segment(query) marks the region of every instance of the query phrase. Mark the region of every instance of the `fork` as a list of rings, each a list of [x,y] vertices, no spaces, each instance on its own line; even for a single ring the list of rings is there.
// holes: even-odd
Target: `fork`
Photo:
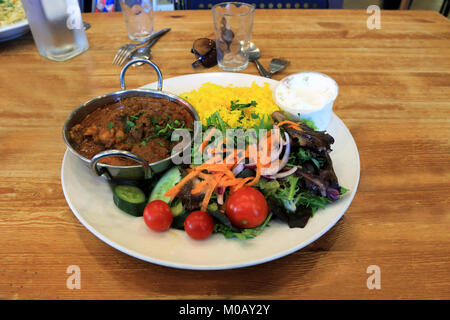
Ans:
[[[112,64],[121,65],[127,59],[137,46],[141,45],[147,42],[149,40],[148,39],[136,44],[132,43],[129,43],[122,46],[117,52],[113,60]]]
[[[154,39],[158,38],[169,31],[170,31],[170,28],[166,28],[154,33],[146,39],[136,44],[132,43],[129,43],[122,46],[117,52],[113,60],[112,64],[121,65],[127,60],[134,51],[136,47],[144,44]]]

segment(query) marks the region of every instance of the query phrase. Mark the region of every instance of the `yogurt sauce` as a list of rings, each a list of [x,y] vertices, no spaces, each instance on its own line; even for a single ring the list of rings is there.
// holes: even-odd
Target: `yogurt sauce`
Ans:
[[[291,75],[283,79],[277,87],[274,94],[275,100],[282,110],[284,110],[291,119],[296,120],[300,118],[314,121],[319,130],[325,130],[331,119],[333,103],[337,96],[338,92],[338,87],[335,81],[329,77],[323,74],[314,72],[305,72]]]

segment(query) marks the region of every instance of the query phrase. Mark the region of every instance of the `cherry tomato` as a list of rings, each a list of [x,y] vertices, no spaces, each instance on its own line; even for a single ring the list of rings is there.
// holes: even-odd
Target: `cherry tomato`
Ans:
[[[149,228],[155,231],[163,231],[169,229],[171,225],[173,220],[173,216],[169,206],[167,203],[161,200],[154,200],[147,204],[144,210],[143,216],[146,224]]]
[[[263,194],[255,188],[248,187],[244,187],[233,193],[227,200],[225,206],[225,213],[233,225],[240,228],[253,228],[262,224],[267,217],[269,210],[267,202]]]
[[[206,238],[210,236],[213,231],[214,226],[214,222],[212,218],[208,213],[201,211],[194,211],[187,216],[184,223],[184,227],[187,234],[192,238],[197,240],[201,240]]]

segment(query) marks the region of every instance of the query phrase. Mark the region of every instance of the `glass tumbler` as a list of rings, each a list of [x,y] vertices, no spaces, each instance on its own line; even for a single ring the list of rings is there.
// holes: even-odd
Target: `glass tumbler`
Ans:
[[[224,70],[233,72],[243,70],[248,66],[248,51],[251,35],[255,6],[250,4],[238,2],[225,2],[217,4],[212,7],[213,21],[215,30],[215,34],[217,53],[217,58],[219,67]]]
[[[77,0],[62,0],[58,1],[50,0],[22,0],[22,2],[30,27],[33,38],[38,50],[39,54],[49,59],[57,61],[64,61],[80,54],[89,48],[88,41],[85,32],[79,5]]]
[[[150,36],[153,32],[154,25],[153,19],[153,15],[152,0],[120,0],[122,10],[125,20],[128,33],[130,39],[136,41],[141,41],[145,39]]]

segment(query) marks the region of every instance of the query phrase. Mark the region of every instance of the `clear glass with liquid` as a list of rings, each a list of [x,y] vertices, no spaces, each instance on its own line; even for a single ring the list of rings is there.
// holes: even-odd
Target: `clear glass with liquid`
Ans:
[[[150,36],[153,32],[154,24],[153,13],[152,0],[120,0],[122,10],[125,20],[128,33],[130,39],[136,41],[140,41],[144,40]]]
[[[218,65],[222,70],[235,72],[243,70],[248,66],[248,46],[251,36],[255,6],[250,4],[237,2],[226,2],[217,4],[212,7],[213,23],[214,23]]]
[[[30,27],[34,40],[40,55],[49,59],[57,61],[64,61],[74,57],[89,49],[88,41],[85,33],[79,5],[77,0],[22,0],[22,2]]]

